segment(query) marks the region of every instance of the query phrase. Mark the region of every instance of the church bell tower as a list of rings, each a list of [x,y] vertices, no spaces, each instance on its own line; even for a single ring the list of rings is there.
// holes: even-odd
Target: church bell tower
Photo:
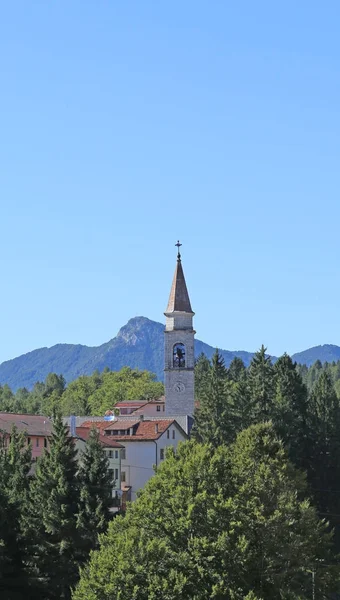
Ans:
[[[176,267],[171,289],[167,308],[165,314],[166,319],[165,336],[165,411],[167,416],[182,415],[193,415],[194,411],[194,339],[193,318],[194,314],[192,310],[181,261],[180,248],[181,244],[177,242],[178,253]]]

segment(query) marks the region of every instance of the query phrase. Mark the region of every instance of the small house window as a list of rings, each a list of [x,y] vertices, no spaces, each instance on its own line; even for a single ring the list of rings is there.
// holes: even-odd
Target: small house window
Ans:
[[[126,480],[126,474],[123,470],[121,473],[121,482],[125,482]]]
[[[115,472],[115,479],[118,480],[118,470],[116,467]]]
[[[170,431],[168,428],[167,433],[167,439],[171,438],[170,437]]]
[[[162,449],[164,448],[160,449],[160,460],[163,460],[164,458],[164,449]]]
[[[37,436],[36,441],[36,447],[39,447],[39,439]]]
[[[156,410],[158,412],[160,412],[161,408],[160,405],[157,405]]]
[[[126,458],[126,451],[124,447],[121,451],[121,459],[125,460]]]
[[[109,450],[108,453],[108,457],[111,458],[113,457],[113,453],[112,450]]]
[[[119,451],[117,450],[115,450],[115,459],[118,459],[119,457]]]
[[[29,437],[27,437],[27,444],[30,444],[31,440],[31,438]]]
[[[47,438],[44,438],[44,446],[46,449],[47,445]]]
[[[172,438],[175,439],[175,429],[173,429],[172,432]]]
[[[184,344],[180,343],[178,343],[174,345],[173,350],[173,365],[174,367],[183,368],[185,367],[185,348]]]

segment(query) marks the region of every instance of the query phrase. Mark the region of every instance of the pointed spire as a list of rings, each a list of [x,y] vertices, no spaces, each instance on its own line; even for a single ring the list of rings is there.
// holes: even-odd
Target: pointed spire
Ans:
[[[193,313],[186,284],[181,261],[181,255],[179,249],[182,244],[178,241],[176,245],[178,249],[177,259],[177,263],[175,271],[171,289],[167,308],[165,313],[170,313],[178,311],[182,312]]]

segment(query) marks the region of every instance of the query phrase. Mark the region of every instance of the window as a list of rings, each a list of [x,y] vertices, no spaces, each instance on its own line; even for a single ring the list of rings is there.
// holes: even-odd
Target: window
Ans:
[[[113,452],[114,451],[110,450],[108,452],[108,457],[111,458],[113,457]]]
[[[27,437],[27,444],[30,444],[31,440],[31,438],[29,437]],[[10,442],[10,437],[9,440]]]
[[[126,474],[123,470],[121,473],[121,482],[125,482],[126,480]]]
[[[115,459],[118,459],[119,457],[119,451],[117,450],[115,450]]]
[[[167,433],[167,439],[171,438],[170,437],[170,431],[168,428]]]
[[[47,438],[44,438],[44,447],[47,448]]]
[[[160,412],[161,408],[160,405],[157,405],[156,407],[156,411],[159,412]]]
[[[163,408],[162,406],[163,409],[163,413],[165,410],[165,404],[163,404]]]
[[[39,439],[37,436],[36,441],[36,447],[39,447]]]
[[[173,429],[172,432],[172,438],[175,439],[175,429]]]
[[[114,471],[113,469],[109,469],[109,474],[112,481],[114,476]]]
[[[174,367],[183,368],[185,367],[185,348],[184,344],[180,343],[176,343],[173,348],[173,365]]]
[[[118,470],[116,467],[115,472],[115,479],[118,480],[119,475],[118,474]]]
[[[163,460],[164,458],[164,449],[162,449],[164,448],[160,449],[160,460]]]
[[[126,451],[124,447],[121,451],[121,459],[124,460],[126,459]]]

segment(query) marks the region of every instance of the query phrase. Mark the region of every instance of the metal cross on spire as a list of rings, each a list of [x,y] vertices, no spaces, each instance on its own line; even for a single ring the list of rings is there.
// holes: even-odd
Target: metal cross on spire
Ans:
[[[182,245],[179,241],[179,239],[175,245],[178,249],[177,259],[179,260],[181,259],[180,248]]]

